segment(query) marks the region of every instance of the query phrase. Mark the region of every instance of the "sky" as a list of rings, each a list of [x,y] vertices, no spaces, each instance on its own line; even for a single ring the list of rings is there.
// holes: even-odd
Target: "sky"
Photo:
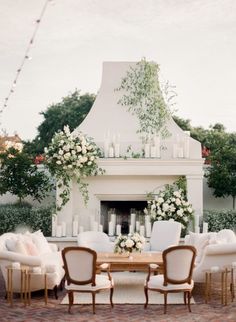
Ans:
[[[32,60],[27,60],[21,72],[14,92],[0,117],[1,127],[10,135],[18,133],[23,140],[31,140],[36,136],[38,127],[43,120],[41,113],[54,103],[60,102],[61,98],[78,88],[83,93],[95,93],[99,90],[102,73],[102,62],[107,61],[139,61],[142,57],[160,64],[161,78],[176,87],[176,115],[186,119],[190,119],[193,126],[201,126],[206,127],[217,122],[223,123],[228,131],[236,131],[236,0],[121,0],[117,1],[105,0],[54,0],[49,2],[30,53]],[[1,109],[23,58],[45,0],[0,0],[0,99]]]

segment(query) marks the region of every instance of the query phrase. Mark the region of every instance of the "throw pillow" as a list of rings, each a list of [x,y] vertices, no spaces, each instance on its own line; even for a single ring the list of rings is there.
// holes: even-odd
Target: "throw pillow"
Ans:
[[[190,232],[190,238],[189,243],[195,247],[197,252],[196,261],[198,264],[201,260],[204,252],[205,247],[209,244],[209,239],[210,235],[207,233],[201,233],[201,234]]]
[[[46,239],[43,234],[40,230],[37,231],[31,234],[31,237],[33,242],[36,246],[40,254],[48,253],[52,252],[50,247]]]
[[[41,255],[40,254],[40,253],[38,249],[35,244],[31,241],[30,240],[26,240],[24,243],[25,246],[27,251],[28,255],[35,256]]]
[[[15,249],[14,251],[23,255],[28,255],[27,249],[26,248],[23,242],[23,240],[22,242],[19,238],[15,243]]]

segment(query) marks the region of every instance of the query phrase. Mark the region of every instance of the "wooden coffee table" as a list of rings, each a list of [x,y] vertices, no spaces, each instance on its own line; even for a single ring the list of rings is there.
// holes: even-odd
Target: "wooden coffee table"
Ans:
[[[111,271],[147,271],[148,269],[148,265],[152,263],[155,264],[159,265],[160,269],[161,270],[162,270],[163,264],[162,253],[132,253],[129,255],[124,254],[108,253],[98,253],[97,256],[97,265],[101,265],[103,263],[109,263],[111,266]]]

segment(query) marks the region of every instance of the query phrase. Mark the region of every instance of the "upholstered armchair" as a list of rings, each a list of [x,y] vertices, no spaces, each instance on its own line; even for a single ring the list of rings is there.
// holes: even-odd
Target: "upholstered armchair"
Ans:
[[[108,235],[103,232],[87,231],[79,234],[77,240],[78,246],[83,247],[91,248],[97,252],[113,252],[114,250],[114,245],[110,240],[108,236]]]
[[[65,287],[67,291],[69,300],[69,305],[68,312],[71,313],[71,308],[74,302],[74,292],[87,293],[91,293],[92,295],[93,312],[95,315],[95,297],[97,293],[103,290],[110,290],[110,301],[112,308],[113,306],[112,298],[113,294],[113,280],[109,272],[109,268],[108,264],[102,264],[102,270],[107,269],[107,275],[100,274],[96,274],[96,261],[97,255],[95,251],[91,249],[83,247],[67,247],[62,250],[62,256],[64,264],[66,282]]]
[[[145,245],[144,252],[161,252],[167,248],[171,246],[178,245],[180,240],[181,230],[181,224],[178,222],[171,220],[169,221],[155,221],[153,225],[150,240],[150,242]]]
[[[194,282],[192,278],[192,274],[193,270],[196,253],[196,249],[192,246],[180,245],[182,246],[178,246],[170,247],[163,251],[163,263],[164,271],[163,275],[151,275],[153,264],[150,265],[149,272],[144,286],[144,290],[146,299],[145,308],[147,308],[148,302],[148,291],[154,291],[162,293],[164,296],[164,313],[166,313],[167,303],[167,299],[168,293],[173,293],[182,292],[184,295],[184,304],[188,304],[189,313],[191,311],[190,302],[192,290],[194,285]]]

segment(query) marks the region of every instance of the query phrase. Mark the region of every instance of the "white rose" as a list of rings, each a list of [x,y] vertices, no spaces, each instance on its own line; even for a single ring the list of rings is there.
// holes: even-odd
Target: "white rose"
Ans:
[[[142,243],[141,242],[137,242],[136,245],[137,250],[138,249],[142,249],[143,247]]]
[[[193,213],[191,212],[193,211],[191,207],[188,207],[187,209],[189,213]]]
[[[159,209],[157,212],[158,215],[161,215],[162,213],[163,212]]]
[[[133,240],[129,239],[127,239],[127,241],[125,243],[126,247],[130,248],[133,247],[134,243]]]
[[[64,153],[62,149],[60,149],[58,153],[60,154],[58,155],[63,155]]]
[[[80,146],[77,146],[76,148],[77,152],[81,152],[81,150],[82,150]]]
[[[183,211],[184,210],[180,209],[177,211],[177,215],[181,217],[183,216]]]
[[[68,169],[72,169],[72,165],[68,165],[67,167]]]
[[[178,198],[176,198],[175,203],[177,203],[175,204],[179,206],[181,203],[180,199]]]
[[[86,164],[91,165],[93,163],[90,161]]]
[[[147,208],[143,208],[145,209],[143,210],[146,215],[148,215],[148,209]]]
[[[95,157],[93,156],[91,156],[90,159],[92,161],[94,161]]]
[[[178,198],[182,197],[181,196],[180,192],[178,191],[174,191],[173,195],[174,193],[174,197],[175,196]]]
[[[71,148],[67,145],[66,144],[63,148],[64,151],[68,152],[70,149]]]
[[[60,160],[56,161],[56,164],[61,165],[62,164]]]
[[[163,203],[164,201],[165,200],[161,197],[160,196],[157,200],[158,203]]]
[[[120,244],[120,247],[124,248],[125,246],[125,242],[123,240]]]
[[[86,154],[87,150],[83,145],[82,148],[82,154]]]
[[[167,211],[169,209],[169,205],[166,203],[164,203],[162,209],[163,207],[163,211]]]

